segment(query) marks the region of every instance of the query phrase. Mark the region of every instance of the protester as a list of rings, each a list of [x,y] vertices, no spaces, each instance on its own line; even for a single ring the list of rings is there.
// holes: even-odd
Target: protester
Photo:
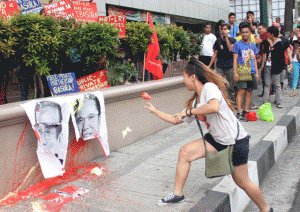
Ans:
[[[230,37],[235,38],[236,38],[239,31],[238,25],[235,23],[236,19],[236,14],[234,13],[230,13],[228,17],[228,23],[226,24],[229,24],[231,28],[230,33],[229,32]]]
[[[235,101],[234,94],[235,88],[234,90],[235,84],[233,76],[233,57],[232,52],[233,44],[236,42],[234,38],[229,37],[228,33],[230,29],[230,25],[226,24],[221,24],[221,29],[222,37],[219,38],[215,43],[213,48],[214,50],[214,54],[208,67],[210,68],[214,62],[217,57],[217,62],[216,64],[217,68],[217,72],[223,76],[227,79],[230,85],[228,89],[229,98],[234,102]]]
[[[254,34],[256,33],[257,25],[258,27],[258,22],[255,21],[255,16],[254,12],[250,11],[248,11],[247,14],[246,19],[245,17],[244,22],[248,24],[252,33]]]
[[[264,72],[266,59],[269,52],[269,43],[267,40],[269,33],[268,34],[266,25],[261,23],[261,24],[258,25],[258,32],[260,36],[261,44],[260,42],[259,53],[258,53],[262,58],[261,66],[261,70],[262,88],[263,86],[262,94],[258,96],[263,97],[264,93],[265,80],[264,79]]]
[[[295,34],[295,39],[293,36],[291,43],[293,47],[293,51],[292,55],[293,59],[293,92],[290,96],[290,97],[294,97],[296,95],[296,91],[299,80],[299,76],[300,62],[300,30],[297,30],[293,33]]]
[[[221,29],[222,24],[226,23],[225,22],[224,20],[219,20],[216,26],[217,32],[216,30],[215,35],[217,39],[221,37],[222,36]]]
[[[213,57],[213,46],[215,42],[217,39],[215,35],[211,33],[211,25],[210,23],[206,23],[204,27],[204,32],[205,32],[202,43],[202,48],[199,59],[202,62],[206,65],[210,65],[209,64],[211,60],[212,55]]]
[[[275,22],[279,24],[281,29],[284,31],[283,26],[280,22],[281,22],[281,21],[280,17],[276,17]]]
[[[279,36],[279,30],[276,26],[272,26],[268,28],[268,32],[270,33],[268,40],[270,44],[270,52],[266,63],[265,76],[265,88],[264,95],[263,100],[264,98],[264,103],[269,102],[269,95],[271,83],[272,78],[273,79],[275,87],[275,95],[276,95],[274,103],[276,104],[278,108],[282,108],[281,102],[282,102],[281,94],[280,75],[284,67],[285,63],[284,56],[285,48],[282,41],[278,36]]]
[[[274,211],[266,203],[258,186],[251,181],[248,175],[248,167],[249,141],[250,137],[236,118],[232,111],[234,108],[227,96],[226,84],[228,83],[225,79],[212,71],[206,66],[192,57],[185,67],[183,74],[183,81],[189,91],[195,91],[194,95],[187,101],[185,110],[172,116],[157,110],[150,102],[146,107],[150,112],[163,120],[173,124],[179,124],[185,122],[190,123],[194,120],[196,115],[207,124],[209,133],[205,135],[205,142],[207,151],[217,152],[223,150],[229,145],[234,144],[233,157],[234,171],[232,175],[234,182],[248,194],[251,199],[255,202],[261,211],[265,212]],[[185,197],[183,194],[183,189],[190,170],[191,162],[205,157],[204,139],[200,138],[181,147],[177,164],[176,173],[175,186],[174,191],[164,198],[158,201],[157,205],[166,205],[170,203],[177,203],[185,201]],[[193,108],[196,102],[196,108]]]
[[[300,25],[298,25],[296,29],[294,29],[290,37],[290,43],[293,48],[294,46],[294,42],[298,42],[298,38],[296,34],[299,34],[296,32],[300,32]],[[287,88],[289,88],[293,89],[293,88],[294,71],[293,70],[289,70],[288,73],[288,84]],[[300,86],[300,80],[298,80],[297,90]],[[293,51],[295,49],[292,49],[292,53]]]
[[[239,27],[240,32],[242,36],[242,40],[235,43],[233,47],[233,64],[234,80],[237,84],[236,83],[237,91],[236,101],[237,109],[237,118],[241,121],[249,121],[245,116],[249,108],[251,102],[252,90],[257,88],[257,81],[259,78],[257,67],[256,59],[255,55],[259,52],[258,51],[255,45],[251,44],[250,37],[251,33],[249,25],[242,22]],[[239,81],[239,76],[237,70],[238,63],[245,66],[247,61],[250,56],[251,68],[252,81]],[[245,99],[243,111],[242,113],[242,103],[245,94]],[[251,51],[250,49],[251,46]]]
[[[282,90],[283,92],[284,80],[285,76],[287,67],[288,64],[289,66],[289,68],[292,69],[293,63],[292,52],[291,52],[289,40],[286,38],[285,37],[283,33],[284,33],[282,29],[280,24],[278,23],[276,24],[279,31],[279,36],[278,36],[282,41],[285,51],[284,55],[285,65],[283,70],[280,75],[281,92]]]

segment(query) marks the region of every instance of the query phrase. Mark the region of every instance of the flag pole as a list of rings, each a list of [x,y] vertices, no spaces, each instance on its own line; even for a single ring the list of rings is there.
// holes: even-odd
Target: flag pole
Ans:
[[[146,57],[146,53],[144,53],[144,59],[143,72],[143,81],[144,83],[145,73],[145,65]],[[148,25],[148,11],[146,15],[147,16],[146,18],[146,22]]]

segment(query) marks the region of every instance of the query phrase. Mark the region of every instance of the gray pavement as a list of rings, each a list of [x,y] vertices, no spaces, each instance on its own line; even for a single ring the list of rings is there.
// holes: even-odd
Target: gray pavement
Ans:
[[[94,161],[98,163],[104,168],[103,175],[94,180],[88,181],[80,179],[69,184],[90,189],[90,192],[63,206],[62,211],[148,211],[186,211],[195,204],[203,197],[206,190],[212,189],[222,178],[212,179],[206,179],[204,175],[204,159],[193,162],[190,173],[185,186],[184,192],[187,201],[183,203],[179,204],[164,206],[156,206],[156,202],[168,193],[172,191],[175,179],[175,171],[178,154],[181,146],[200,137],[200,133],[195,121],[189,125],[184,123],[180,125],[172,126],[151,135],[125,147],[119,149],[111,154],[108,159],[100,158]],[[299,97],[288,97],[292,90],[285,90],[283,93],[283,104],[284,108],[278,109],[272,104],[273,113],[275,114],[275,121],[271,123],[259,120],[253,122],[242,123],[246,130],[251,136],[250,149],[256,144],[272,129],[282,116],[288,112],[298,101]],[[18,203],[17,205],[3,208],[3,211],[28,211],[31,207],[31,201],[39,201],[39,199],[32,199]],[[258,106],[262,105],[262,99],[257,96],[262,91],[255,91],[253,101]],[[62,185],[52,189],[62,188],[67,185]],[[273,102],[275,96],[271,96]],[[157,122],[162,121],[157,118]]]
[[[294,142],[291,143],[278,159],[275,164],[272,168],[268,173],[264,181],[260,186],[264,196],[267,203],[273,207],[276,212],[300,212],[300,140],[299,133]],[[259,211],[256,205],[252,201],[248,206],[244,212],[257,212]]]

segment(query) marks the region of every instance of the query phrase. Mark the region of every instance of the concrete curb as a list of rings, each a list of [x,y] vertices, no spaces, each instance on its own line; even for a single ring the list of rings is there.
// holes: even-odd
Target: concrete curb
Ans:
[[[248,164],[249,168],[249,178],[257,185],[263,182],[264,178],[275,163],[281,153],[283,153],[288,144],[293,141],[295,135],[300,126],[300,102],[285,115],[284,115],[265,137],[256,145],[251,150],[249,154],[249,160]],[[246,193],[234,183],[231,176],[225,176],[212,190],[208,190],[203,198],[193,207],[188,211],[191,212],[241,212],[246,208],[250,200]]]

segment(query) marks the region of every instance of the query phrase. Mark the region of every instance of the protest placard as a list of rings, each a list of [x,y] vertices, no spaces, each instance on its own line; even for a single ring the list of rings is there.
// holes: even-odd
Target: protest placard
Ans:
[[[2,16],[2,18],[8,18],[12,17],[16,14],[18,13],[18,5],[16,1],[1,1],[0,4],[0,16]]]
[[[43,8],[44,7],[38,7],[30,10],[24,11],[23,10],[22,14],[37,13],[40,13]]]
[[[91,22],[98,22],[99,20],[98,12],[96,3],[92,2],[82,1],[72,1],[73,8],[75,17],[77,21],[86,22],[84,23]]]
[[[48,84],[51,91],[53,95],[58,95],[71,93],[80,92],[76,79],[75,75],[72,71],[71,73],[60,74],[48,75],[47,78]]]
[[[121,30],[121,32],[119,32],[119,38],[125,38],[126,32],[126,16],[124,15],[119,15],[117,16],[99,16],[99,22],[102,23],[109,23],[113,24],[116,28]]]
[[[98,71],[92,74],[82,77],[77,80],[80,91],[87,91],[94,90],[107,87],[111,87],[110,86],[108,82],[107,75],[105,74],[105,70],[101,70],[103,71]]]
[[[29,11],[36,8],[42,8],[41,4],[39,0],[17,0],[18,5],[19,7],[22,11],[22,13],[29,13],[26,11]]]
[[[64,0],[62,1],[61,1],[53,3],[46,5],[44,5],[45,14],[47,15],[51,15],[55,17],[64,17],[68,19],[72,17],[74,17],[74,11],[69,0]]]

